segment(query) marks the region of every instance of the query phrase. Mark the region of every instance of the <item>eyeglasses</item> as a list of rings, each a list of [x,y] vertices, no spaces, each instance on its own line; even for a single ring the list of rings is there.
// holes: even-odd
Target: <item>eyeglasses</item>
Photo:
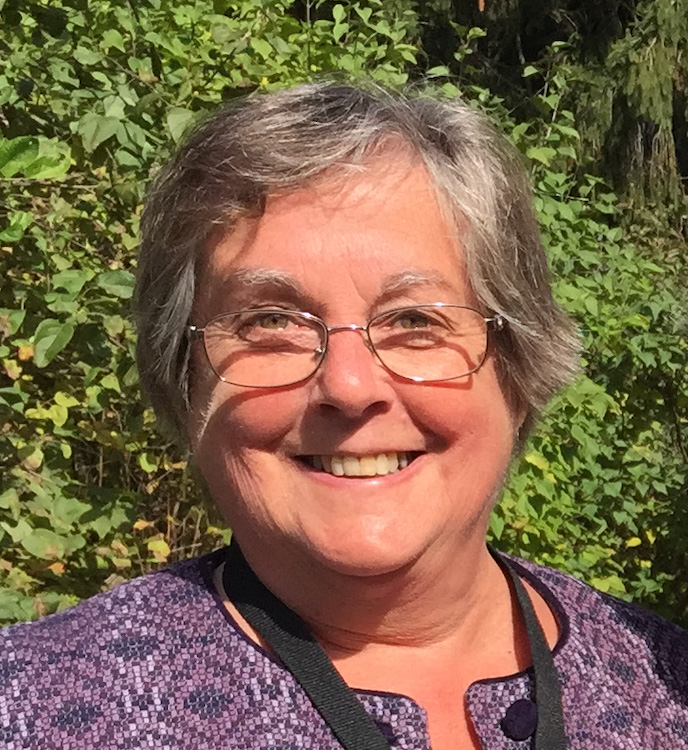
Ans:
[[[218,316],[201,328],[189,324],[187,331],[191,339],[202,338],[209,363],[220,380],[237,386],[260,388],[278,388],[300,383],[313,375],[324,360],[331,334],[343,332],[361,332],[368,348],[388,371],[401,378],[416,382],[441,382],[466,377],[479,369],[485,360],[488,347],[488,330],[501,331],[507,322],[500,314],[487,318],[477,311],[467,307],[435,303],[389,310],[375,316],[365,325],[328,326],[319,318],[309,313],[273,308],[250,309]]]

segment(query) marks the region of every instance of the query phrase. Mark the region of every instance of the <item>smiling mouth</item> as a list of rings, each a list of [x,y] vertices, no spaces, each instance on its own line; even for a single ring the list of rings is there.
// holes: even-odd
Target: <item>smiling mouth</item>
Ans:
[[[336,476],[357,477],[366,477],[383,476],[401,471],[410,465],[422,452],[401,451],[361,456],[345,456],[317,455],[299,456],[299,460],[312,469]]]

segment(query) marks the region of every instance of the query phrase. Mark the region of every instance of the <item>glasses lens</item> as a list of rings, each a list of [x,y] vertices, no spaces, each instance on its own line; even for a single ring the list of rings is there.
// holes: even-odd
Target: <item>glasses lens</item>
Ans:
[[[456,379],[476,371],[484,361],[487,349],[487,330],[485,320],[479,312],[465,307],[442,305],[427,305],[390,311],[375,318],[369,326],[370,339],[377,355],[386,368],[402,377],[425,381],[438,381]]]
[[[325,336],[320,324],[303,315],[275,309],[258,309],[225,315],[211,321],[204,329],[205,347],[210,364],[215,372],[222,380],[237,385],[251,387],[278,387],[298,382],[310,376],[315,370],[322,356],[320,352]]]

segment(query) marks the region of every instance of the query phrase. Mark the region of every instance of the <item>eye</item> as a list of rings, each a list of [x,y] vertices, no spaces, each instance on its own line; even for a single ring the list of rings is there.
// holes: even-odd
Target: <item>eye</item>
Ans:
[[[236,331],[238,337],[247,342],[259,342],[268,343],[276,340],[276,337],[292,336],[299,328],[299,321],[291,314],[277,310],[271,310],[261,311],[257,310],[238,316]]]
[[[285,313],[272,311],[264,314],[256,314],[250,319],[245,322],[245,326],[255,326],[266,329],[277,330],[282,330],[294,323],[293,318]]]
[[[396,324],[405,329],[412,329],[425,328],[431,325],[435,322],[427,315],[418,310],[414,311],[408,311],[391,320],[392,323],[396,322]]]
[[[395,311],[391,311],[387,316],[381,316],[380,324],[391,331],[402,329],[411,332],[415,331],[420,332],[427,331],[430,329],[447,329],[451,324],[442,315],[439,310],[433,310],[418,308],[406,308]]]
[[[219,320],[217,329],[206,330],[206,342],[212,341],[211,345],[234,347],[236,351],[299,353],[316,351],[321,344],[322,331],[317,321],[310,320],[302,313],[270,308],[249,310],[227,315]]]

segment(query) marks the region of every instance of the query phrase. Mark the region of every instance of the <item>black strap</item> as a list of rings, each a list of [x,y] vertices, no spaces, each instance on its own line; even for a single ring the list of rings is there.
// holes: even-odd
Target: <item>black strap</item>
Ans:
[[[508,576],[514,588],[525,623],[533,663],[534,681],[534,700],[538,710],[537,723],[533,744],[534,750],[566,750],[567,745],[564,725],[560,682],[553,658],[529,596],[519,577],[506,560],[495,555],[497,561]]]
[[[233,543],[228,550],[223,576],[223,584],[226,594],[246,621],[261,635],[301,686],[345,750],[390,750],[389,743],[352,691],[343,680],[322,648],[299,617],[265,587],[247,564],[237,544]],[[524,618],[534,668],[534,697],[538,710],[538,719],[532,750],[566,750],[560,685],[553,659],[529,597],[518,576],[505,559],[493,553],[495,558],[512,582]]]
[[[248,623],[261,635],[303,688],[342,746],[348,750],[390,750],[390,745],[371,717],[365,710],[354,693],[345,683],[322,648],[313,637],[302,620],[267,589],[248,566],[237,544],[230,545],[223,575],[223,584],[228,597]]]

